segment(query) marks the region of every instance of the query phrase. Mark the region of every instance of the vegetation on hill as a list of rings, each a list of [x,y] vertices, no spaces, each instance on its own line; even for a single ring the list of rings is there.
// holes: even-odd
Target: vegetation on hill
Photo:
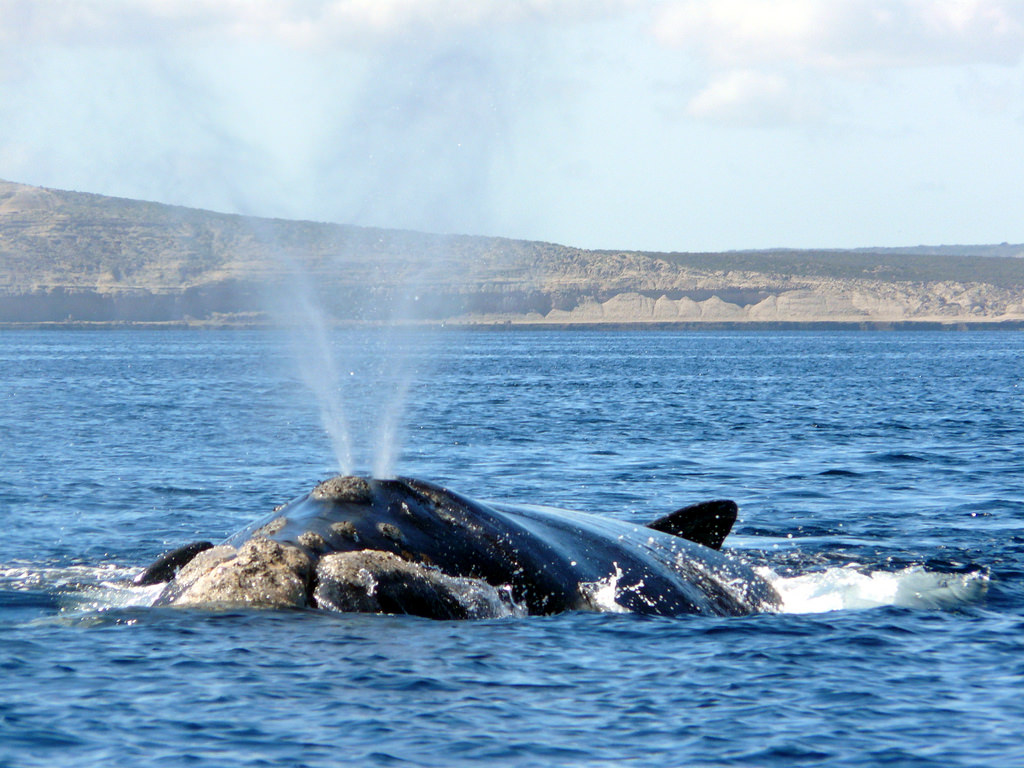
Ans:
[[[281,303],[315,302],[341,320],[377,320],[395,315],[418,319],[494,322],[546,321],[550,322],[833,319],[993,318],[1014,316],[1024,294],[1024,247],[1011,245],[842,250],[772,250],[717,253],[655,253],[585,250],[547,243],[486,237],[440,235],[312,222],[254,218],[76,192],[59,191],[0,181],[0,321],[179,321],[186,318],[251,320]]]
[[[936,282],[945,281],[968,282],[979,280],[1001,287],[1024,286],[1024,246],[1006,244],[993,246],[965,246],[840,250],[773,250],[716,254],[665,254],[660,257],[682,266],[695,269],[723,269],[771,274],[801,275],[837,279],[869,279],[891,282]]]

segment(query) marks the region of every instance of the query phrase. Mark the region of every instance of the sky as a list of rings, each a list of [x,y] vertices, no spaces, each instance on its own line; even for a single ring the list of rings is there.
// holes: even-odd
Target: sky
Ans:
[[[261,216],[541,240],[588,248],[688,251],[1024,242],[1024,1],[983,0],[0,0],[0,179]]]

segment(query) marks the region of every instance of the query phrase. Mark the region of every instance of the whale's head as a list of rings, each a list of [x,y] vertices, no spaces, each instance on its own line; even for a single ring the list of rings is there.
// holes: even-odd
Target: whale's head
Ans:
[[[367,504],[372,502],[375,489],[380,487],[380,481],[365,477],[357,476],[338,475],[322,482],[315,486],[309,494],[310,498],[316,501],[335,503]]]
[[[403,553],[401,545],[412,540],[423,542],[445,538],[453,526],[463,528],[471,525],[481,512],[481,505],[435,484],[409,478],[379,478],[356,475],[338,475],[319,483],[308,493],[276,508],[273,513],[233,535],[224,543],[236,547],[253,538],[265,538],[298,547],[313,556],[326,552],[378,548]]]
[[[253,607],[323,607],[344,611],[406,613],[443,618],[478,618],[506,615],[515,610],[510,594],[473,572],[477,549],[473,537],[480,527],[474,516],[484,509],[436,485],[409,479],[336,476],[318,484],[307,494],[277,508],[270,516],[239,532],[218,547],[205,548],[196,555],[182,550],[173,565],[181,568],[161,593],[160,602],[179,605],[245,605]]]

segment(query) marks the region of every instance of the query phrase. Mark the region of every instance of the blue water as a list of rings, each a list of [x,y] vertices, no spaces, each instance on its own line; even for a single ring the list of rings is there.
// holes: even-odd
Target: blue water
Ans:
[[[731,497],[741,504],[740,521],[726,545],[771,578],[786,600],[784,613],[740,618],[660,618],[590,613],[466,622],[303,612],[196,611],[149,607],[147,593],[124,582],[161,552],[191,540],[225,536],[336,471],[336,452],[285,336],[253,332],[0,332],[0,766],[173,766],[494,765],[1009,766],[1024,762],[1024,333],[440,332],[431,334],[338,333],[333,340],[355,464],[366,472],[381,461],[376,436],[395,414],[403,429],[393,468],[486,499],[547,504],[642,521],[706,497]],[[311,376],[323,371],[312,352],[298,350]]]

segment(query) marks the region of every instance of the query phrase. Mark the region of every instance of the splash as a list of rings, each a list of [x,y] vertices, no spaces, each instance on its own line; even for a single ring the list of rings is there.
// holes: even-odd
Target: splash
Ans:
[[[944,573],[929,571],[918,565],[897,571],[865,571],[854,566],[845,566],[788,578],[780,577],[765,567],[760,573],[770,581],[783,600],[782,612],[801,614],[891,606],[928,609],[947,609],[981,600],[987,591],[989,577],[983,570],[966,573]]]
[[[136,573],[133,569],[109,564],[94,566],[77,565],[57,566],[50,567],[27,563],[11,563],[0,565],[0,589],[17,592],[26,591],[54,592],[58,593],[71,592],[107,583],[117,583],[128,579]]]
[[[463,578],[458,580],[459,588],[454,595],[466,612],[467,618],[476,619],[523,617],[528,615],[528,609],[514,600],[511,585],[495,587],[481,579]]]
[[[109,564],[98,566],[73,565],[52,567],[14,563],[0,566],[0,603],[25,609],[24,619],[27,624],[90,624],[103,622],[102,616],[112,610],[152,606],[163,585],[136,587],[129,582],[138,570]]]
[[[613,564],[614,572],[605,577],[594,582],[585,582],[580,584],[580,590],[587,604],[595,611],[614,613],[626,613],[630,612],[627,608],[619,604],[617,600],[619,593],[619,582],[623,574],[617,562]]]
[[[643,595],[644,580],[640,580],[631,585],[623,585],[621,581],[623,573],[618,563],[613,561],[614,572],[605,577],[593,582],[584,582],[580,584],[579,588],[586,604],[590,609],[598,612],[617,613],[631,613],[632,611],[620,602],[620,598],[629,593],[633,593],[634,597],[643,601],[650,605],[655,604]]]

